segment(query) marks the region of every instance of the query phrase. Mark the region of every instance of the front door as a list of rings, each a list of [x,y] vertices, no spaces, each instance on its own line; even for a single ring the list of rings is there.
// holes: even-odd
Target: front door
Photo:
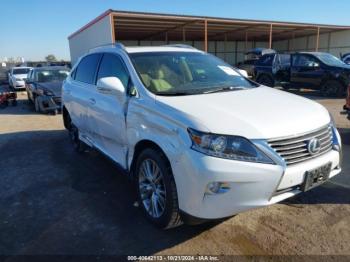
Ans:
[[[311,88],[320,86],[324,72],[321,65],[320,61],[311,55],[305,54],[297,54],[293,56],[291,70],[291,82],[299,87],[309,87]]]
[[[89,126],[90,134],[96,146],[124,168],[126,168],[126,154],[127,150],[126,127],[126,104],[127,98],[123,99],[124,102],[120,102],[115,95],[103,93],[98,91],[98,87],[97,85],[94,97],[92,97],[94,103],[89,108],[88,114],[89,116]],[[121,59],[115,54],[105,53],[102,58],[98,72],[96,82],[100,79],[106,77],[118,77],[124,85],[125,89],[127,89],[130,77],[128,72]]]

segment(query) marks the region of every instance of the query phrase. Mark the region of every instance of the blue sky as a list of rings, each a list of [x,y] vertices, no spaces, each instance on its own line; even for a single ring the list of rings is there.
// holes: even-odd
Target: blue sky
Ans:
[[[0,0],[0,60],[4,57],[23,57],[34,60],[42,59],[48,54],[53,54],[60,59],[69,59],[69,52],[67,36],[106,10],[111,9],[135,11],[169,13],[180,14],[238,18],[284,21],[318,23],[329,24],[350,25],[350,0],[294,0],[290,1],[284,0],[197,0],[70,0],[57,0],[53,1],[43,0]]]

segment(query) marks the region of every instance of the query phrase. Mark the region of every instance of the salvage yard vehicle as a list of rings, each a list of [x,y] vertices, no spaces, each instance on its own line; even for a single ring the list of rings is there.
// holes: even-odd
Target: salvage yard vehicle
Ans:
[[[17,104],[17,95],[15,91],[11,90],[6,86],[0,86],[0,108],[5,108],[11,103],[12,106],[16,106]]]
[[[284,88],[307,88],[321,91],[324,96],[343,96],[350,81],[350,66],[346,64],[339,59],[329,53],[315,52],[301,52],[289,55],[285,54],[271,54],[262,56],[255,66],[255,71],[256,81],[261,84],[273,87],[278,83],[281,83]]]
[[[13,67],[9,72],[8,78],[9,84],[9,86],[15,89],[20,89],[25,88],[25,81],[29,72],[32,68],[30,67]]]
[[[139,203],[147,218],[161,228],[171,228],[184,222],[191,223],[203,220],[225,218],[247,210],[273,204],[318,186],[341,172],[341,142],[339,134],[328,111],[320,104],[296,95],[260,85],[242,76],[237,70],[216,57],[188,46],[180,45],[153,47],[125,47],[120,44],[94,48],[78,60],[63,85],[63,119],[75,149],[84,153],[87,146],[97,149],[121,166],[135,182]]]
[[[26,88],[28,99],[30,102],[34,104],[35,110],[37,112],[44,112],[54,114],[61,110],[61,101],[62,83],[66,78],[69,74],[69,69],[65,67],[41,67],[32,69],[29,74],[26,83]]]
[[[254,73],[255,63],[259,60],[261,56],[268,54],[272,54],[277,52],[276,51],[272,49],[260,48],[254,48],[245,53],[245,59],[243,62],[239,62],[237,65],[238,68],[247,71],[248,76],[250,77],[254,77]]]

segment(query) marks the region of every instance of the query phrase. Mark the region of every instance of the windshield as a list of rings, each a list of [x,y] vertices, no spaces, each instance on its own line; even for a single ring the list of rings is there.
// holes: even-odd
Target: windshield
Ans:
[[[346,64],[336,57],[330,54],[326,53],[322,53],[314,55],[324,63],[327,65],[332,66],[342,66],[346,65]]]
[[[60,81],[64,81],[68,75],[69,74],[69,70],[66,70],[62,69],[60,70],[38,70],[36,73],[38,82],[47,82]]]
[[[30,68],[20,68],[18,69],[13,69],[13,74],[16,75],[24,74],[28,74],[28,73],[30,70]]]
[[[220,89],[226,91],[251,88],[256,86],[246,79],[233,68],[221,60],[211,55],[202,53],[188,52],[150,52],[146,53],[134,53],[129,55],[143,83],[148,90],[159,95],[185,95],[205,93]]]

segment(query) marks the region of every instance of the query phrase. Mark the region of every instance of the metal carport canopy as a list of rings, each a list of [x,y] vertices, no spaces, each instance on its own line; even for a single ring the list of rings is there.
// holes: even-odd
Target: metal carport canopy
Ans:
[[[106,16],[110,16],[110,21],[112,30],[111,34],[114,41],[127,40],[132,40],[141,41],[145,40],[158,41],[204,41],[204,50],[208,51],[208,41],[268,41],[271,49],[273,41],[292,39],[296,37],[315,35],[316,39],[315,50],[317,50],[319,45],[319,35],[321,34],[344,30],[350,30],[350,26],[327,25],[321,24],[282,22],[222,18],[214,17],[179,15],[152,13],[134,12],[111,10],[107,11],[76,32],[68,37],[71,38],[83,31]]]

